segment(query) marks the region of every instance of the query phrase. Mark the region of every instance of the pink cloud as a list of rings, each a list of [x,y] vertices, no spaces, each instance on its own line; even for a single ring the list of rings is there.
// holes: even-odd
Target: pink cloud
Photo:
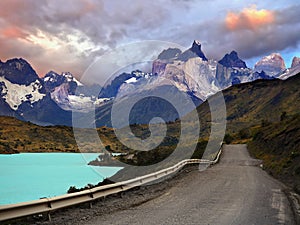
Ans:
[[[12,27],[8,27],[4,29],[1,30],[1,35],[5,37],[6,38],[14,38],[18,39],[19,38],[23,39],[27,37],[29,35],[21,29],[17,27],[13,26]]]
[[[226,17],[225,22],[227,29],[234,31],[235,30],[240,30],[244,29],[255,30],[273,23],[275,20],[275,14],[273,11],[269,10],[261,9],[262,10],[257,10],[256,6],[252,6],[249,8],[245,8],[240,12],[229,12]]]

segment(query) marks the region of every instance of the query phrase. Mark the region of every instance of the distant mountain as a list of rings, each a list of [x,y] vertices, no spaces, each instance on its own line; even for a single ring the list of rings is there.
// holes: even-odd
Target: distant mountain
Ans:
[[[27,86],[37,81],[41,82],[41,80],[36,73],[29,63],[25,60],[21,58],[15,58],[13,59],[8,60],[5,62],[1,62],[0,60],[0,76],[4,78],[10,82],[11,83],[21,85],[25,85]],[[44,92],[44,89],[39,91]]]
[[[300,65],[300,57],[294,57],[292,61],[292,63],[291,68],[295,68],[295,67]]]
[[[238,53],[236,51],[232,51],[230,54],[226,54],[218,63],[224,66],[225,67],[232,67],[243,68],[247,68],[246,63],[238,57]]]
[[[120,87],[124,84],[128,84],[137,82],[140,79],[144,77],[150,76],[152,74],[146,73],[141,72],[143,71],[137,70],[135,71],[130,72],[132,73],[123,73],[114,78],[110,83],[103,87],[100,92],[98,97],[101,98],[109,98],[116,97],[119,91]]]
[[[252,81],[256,78],[260,79],[257,75],[254,79],[253,74],[253,73],[252,69],[247,68],[246,64],[243,60],[239,58],[238,53],[234,51],[233,50],[230,54],[226,54],[222,59],[218,61],[216,73],[216,80],[218,83],[221,89],[227,88],[227,87],[241,83]]]
[[[0,63],[0,86],[1,94],[0,103],[2,107],[0,109],[0,115],[11,116],[27,121],[32,121],[32,122],[44,125],[58,124],[67,125],[71,125],[71,113],[63,110],[51,99],[50,95],[45,86],[43,79],[39,78],[38,76],[29,63],[23,59],[13,59]]]
[[[179,105],[184,109],[189,110],[194,110],[190,106],[194,103],[195,105],[199,105],[203,102],[195,96],[191,95],[189,97],[191,102],[187,102],[183,100],[183,93],[174,86],[170,85],[161,85],[154,88],[143,90],[144,91],[139,90],[139,92],[133,92],[129,95],[122,96],[122,90],[121,93],[121,98],[113,101],[107,102],[109,103],[104,105],[96,108],[96,127],[107,126],[112,126],[111,115],[112,103],[116,109],[120,109],[117,116],[113,117],[119,121],[124,120],[123,123],[126,124],[126,117],[124,117],[124,112],[122,109],[131,104],[135,103],[128,116],[129,122],[131,124],[148,124],[152,118],[156,117],[160,117],[166,122],[174,121],[179,118],[179,114],[172,104],[168,101],[157,96],[163,96],[167,99]],[[190,111],[186,111],[187,114]]]
[[[48,72],[43,79],[46,90],[50,93],[51,99],[57,103],[62,109],[69,111],[77,111],[86,112],[92,109],[96,101],[96,97],[101,89],[100,85],[86,86],[79,82],[72,74],[68,72],[64,72],[60,74],[53,71]]]
[[[38,76],[30,64],[23,59],[12,59],[5,62],[0,62],[0,115],[6,115],[44,125],[51,124],[71,125],[72,112],[79,113],[78,118],[82,114],[90,114],[95,108],[97,117],[95,119],[99,125],[110,125],[110,110],[116,98],[120,101],[124,99],[145,93],[152,93],[155,97],[156,91],[161,90],[167,91],[166,87],[171,86],[176,90],[186,94],[197,106],[214,94],[231,86],[254,81],[258,79],[266,80],[275,78],[286,79],[300,72],[299,58],[295,57],[291,68],[285,70],[285,64],[280,54],[271,54],[256,63],[255,70],[248,68],[245,62],[239,58],[238,53],[233,50],[218,61],[207,58],[202,50],[201,42],[195,40],[190,48],[184,51],[174,48],[163,50],[153,62],[151,72],[144,72],[136,69],[130,73],[121,73],[102,87],[98,85],[87,86],[81,83],[69,72],[58,73],[51,71],[42,78]],[[169,120],[174,120],[175,116],[170,116],[163,106],[155,103],[152,110],[159,112]],[[141,114],[132,116],[141,118]],[[146,109],[150,107],[144,105]],[[138,110],[140,114],[143,110]],[[91,120],[88,124],[92,124]]]
[[[288,68],[283,71],[280,73],[279,73],[277,77],[284,80],[297,74],[298,72],[299,74],[300,68],[300,58],[298,57],[294,57],[292,61],[292,63],[291,68]]]
[[[158,55],[157,59],[162,60],[166,60],[178,57],[182,52],[180,49],[174,48],[171,48],[164,50]]]
[[[258,72],[260,72],[264,71],[267,75],[276,77],[282,72],[286,69],[285,63],[283,58],[282,57],[279,53],[272,53],[271,55],[263,57],[262,59],[255,64],[254,70]]]
[[[191,48],[190,48],[177,56],[177,59],[182,61],[186,61],[192,58],[198,57],[200,58],[204,61],[208,61],[208,60],[202,50],[201,42],[197,40],[194,40],[194,41]]]
[[[50,71],[45,75],[43,79],[46,90],[49,92],[53,91],[54,89],[62,84],[66,81],[66,79],[65,77],[60,75],[53,71]]]

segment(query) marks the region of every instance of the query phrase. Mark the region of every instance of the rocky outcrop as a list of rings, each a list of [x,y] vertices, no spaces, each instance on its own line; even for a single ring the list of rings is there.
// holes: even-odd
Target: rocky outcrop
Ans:
[[[156,75],[154,74],[160,75],[164,73],[167,63],[168,62],[158,59],[154,61],[152,65],[152,74]]]
[[[261,60],[256,63],[254,69],[256,72],[260,72],[264,71],[267,75],[276,77],[277,76],[286,69],[285,63],[283,58],[282,57],[279,53],[272,53],[271,55],[263,57]]]
[[[225,67],[230,67],[243,68],[247,68],[246,63],[238,57],[238,53],[236,51],[232,51],[230,54],[226,54],[218,63],[219,63]]]
[[[294,57],[292,63],[291,68],[293,68],[299,65],[300,65],[300,57]]]
[[[21,58],[15,58],[13,59],[8,60],[5,62],[0,62],[0,76],[2,76],[9,81],[14,84],[24,85],[28,85],[34,82],[39,79],[38,75],[27,61]]]
[[[164,50],[158,55],[158,59],[163,60],[167,60],[178,57],[182,52],[180,49],[176,48],[169,48],[165,50]]]
[[[208,61],[208,60],[202,51],[201,46],[201,45],[200,41],[194,40],[192,47],[185,51],[177,57],[177,59],[182,61],[186,61],[192,58],[196,58],[199,57],[204,61]]]

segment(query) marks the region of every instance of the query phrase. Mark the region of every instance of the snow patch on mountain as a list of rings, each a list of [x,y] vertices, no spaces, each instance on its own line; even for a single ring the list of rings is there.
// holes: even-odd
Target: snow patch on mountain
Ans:
[[[12,83],[4,78],[5,77],[0,77],[0,84],[2,84],[2,90],[1,94],[5,100],[13,110],[17,110],[22,103],[28,101],[32,104],[42,99],[47,95],[39,92],[42,88],[42,85],[39,80],[37,80],[28,85],[21,85]]]
[[[133,78],[130,78],[124,82],[128,84],[130,83],[134,83],[137,82],[137,78],[135,77],[131,77]]]
[[[78,95],[70,94],[68,90],[69,86],[69,84],[68,83],[64,83],[58,87],[57,86],[51,94],[52,101],[53,100],[63,109],[68,111],[83,112],[88,112],[94,109],[95,106],[100,106],[107,103],[107,102],[111,100],[111,98],[102,98],[98,99],[97,100],[95,96],[86,96],[83,94]]]
[[[83,84],[76,79],[70,72],[63,72],[62,75],[63,76],[66,78],[67,82],[71,82],[71,81],[75,82],[78,86],[83,86]]]

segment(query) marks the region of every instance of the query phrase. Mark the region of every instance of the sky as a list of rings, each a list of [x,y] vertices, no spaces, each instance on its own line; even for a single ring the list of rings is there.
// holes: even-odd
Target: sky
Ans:
[[[260,0],[254,1],[232,0],[157,0],[153,1],[143,0],[53,0],[0,0],[0,57],[1,61],[17,57],[26,59],[42,78],[50,69],[60,73],[66,71],[73,73],[76,77],[81,77],[84,72],[95,60],[116,48],[137,42],[160,41],[172,43],[189,48],[194,39],[200,40],[202,44],[202,49],[208,58],[219,60],[227,53],[236,50],[241,58],[245,60],[250,67],[263,56],[276,52],[281,53],[289,68],[293,56],[300,56],[300,4],[293,0]],[[149,49],[144,47],[143,51],[153,51],[153,46],[149,45]]]

